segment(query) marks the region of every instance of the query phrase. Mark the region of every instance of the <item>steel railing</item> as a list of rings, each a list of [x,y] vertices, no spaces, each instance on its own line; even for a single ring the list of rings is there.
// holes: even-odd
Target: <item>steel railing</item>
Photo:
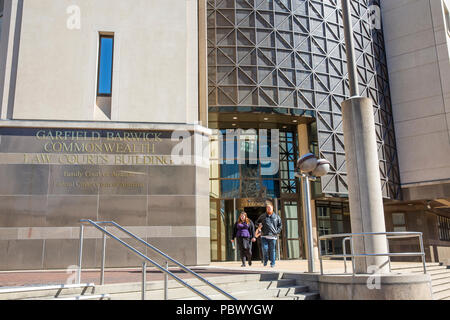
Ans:
[[[101,221],[95,222],[88,219],[84,219],[80,221],[80,236],[78,269],[78,283],[81,282],[82,261],[83,251],[83,244],[84,224],[90,224],[103,233],[101,270],[100,281],[103,286],[104,282],[104,277],[106,250],[106,237],[108,236],[118,242],[143,259],[142,270],[142,300],[145,300],[146,288],[146,275],[147,263],[150,263],[165,274],[164,281],[164,299],[168,300],[168,277],[170,276],[182,285],[206,300],[211,300],[211,299],[187,283],[171,272],[168,269],[169,261],[181,268],[184,271],[191,274],[198,279],[228,298],[233,300],[237,300],[236,298],[224,291],[171,257],[132,233],[113,221]],[[165,259],[166,259],[165,267],[160,265],[107,230],[99,225],[109,225],[118,229],[144,245]]]
[[[352,274],[355,275],[355,257],[367,257],[384,256],[388,257],[390,273],[391,271],[391,257],[406,256],[420,256],[422,260],[424,274],[427,274],[426,268],[425,255],[423,241],[423,236],[421,232],[375,232],[373,233],[353,233],[345,234],[323,235],[318,238],[320,267],[321,273],[323,276],[323,257],[336,258],[343,258],[345,271],[347,274],[347,258],[351,258],[352,262]],[[420,252],[392,253],[388,252],[384,253],[376,253],[354,254],[354,236],[380,236],[385,234],[386,238],[388,251],[389,251],[389,239],[410,238],[419,238]],[[323,240],[336,239],[343,238],[342,240],[343,254],[326,254],[322,255],[322,250],[321,241]],[[350,249],[351,253],[347,255],[346,248],[346,241],[350,241]]]

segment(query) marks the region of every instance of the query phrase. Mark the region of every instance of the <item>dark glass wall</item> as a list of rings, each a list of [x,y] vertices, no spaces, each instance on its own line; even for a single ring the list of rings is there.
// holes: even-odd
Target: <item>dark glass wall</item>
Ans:
[[[256,198],[260,199],[275,198],[279,198],[283,195],[297,194],[297,184],[295,176],[295,166],[297,159],[297,135],[295,132],[279,131],[279,169],[276,173],[268,175],[267,170],[269,165],[266,159],[259,159],[260,149],[262,145],[267,145],[267,157],[272,156],[270,148],[270,131],[267,131],[268,137],[266,143],[261,143],[258,131],[244,133],[239,141],[232,136],[228,137],[225,130],[220,130],[221,134],[221,138],[213,134],[211,141],[211,150],[210,191],[213,198],[231,199],[236,198]],[[233,157],[227,157],[227,150],[231,148]],[[238,158],[240,153],[243,158]],[[222,152],[218,151],[220,147]]]
[[[344,196],[348,193],[347,186],[341,103],[349,95],[340,0],[208,0],[208,24],[209,112],[261,112],[296,115],[313,115],[316,119],[315,132],[318,155],[332,162],[332,172],[321,180],[322,192],[329,195]],[[353,0],[351,5],[354,18],[354,34],[361,95],[373,98],[383,193],[385,198],[400,199],[400,183],[387,70],[382,30],[370,29],[368,14],[370,5],[377,5],[379,1]]]

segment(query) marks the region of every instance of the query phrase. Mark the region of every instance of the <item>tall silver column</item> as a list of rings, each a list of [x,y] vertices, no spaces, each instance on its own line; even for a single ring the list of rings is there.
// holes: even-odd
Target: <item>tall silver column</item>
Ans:
[[[308,259],[308,272],[311,273],[315,272],[314,251],[314,247],[312,227],[311,205],[310,200],[310,182],[309,178],[306,174],[302,174],[302,179],[304,187],[304,200],[303,202],[305,207],[306,217],[306,228],[307,232],[306,237],[307,241]]]
[[[373,103],[371,99],[359,97],[357,70],[353,40],[352,23],[349,0],[341,0],[342,4],[346,46],[351,98],[342,103],[346,160],[346,165],[348,176],[348,183],[352,233],[385,232],[385,224],[383,202],[381,187],[379,162],[378,157],[373,110]],[[371,254],[388,253],[386,236],[368,236],[366,237],[354,237],[354,253],[365,254]],[[355,273],[368,273],[369,266],[376,266],[379,274],[389,272],[388,257],[355,258]]]

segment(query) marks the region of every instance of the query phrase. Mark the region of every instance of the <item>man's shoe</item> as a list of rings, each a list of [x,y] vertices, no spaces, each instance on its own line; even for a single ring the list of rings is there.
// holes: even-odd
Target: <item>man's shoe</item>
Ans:
[[[264,262],[264,267],[268,266],[267,265],[267,261],[265,264]]]
[[[274,263],[273,266],[271,263],[271,267],[274,268],[275,267]]]
[[[246,267],[246,265],[244,264],[242,264],[241,267]]]
[[[248,265],[251,266],[252,265],[252,261],[248,261]]]

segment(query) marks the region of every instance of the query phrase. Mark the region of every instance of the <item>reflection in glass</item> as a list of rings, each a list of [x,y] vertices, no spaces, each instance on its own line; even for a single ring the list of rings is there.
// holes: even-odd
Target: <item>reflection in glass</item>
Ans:
[[[221,190],[222,188],[221,197],[224,198],[239,198],[240,196],[239,188],[240,186],[240,181],[238,180],[221,180]]]
[[[240,178],[239,169],[239,165],[235,163],[236,164],[222,164],[221,167],[221,178],[228,179],[238,179]]]

